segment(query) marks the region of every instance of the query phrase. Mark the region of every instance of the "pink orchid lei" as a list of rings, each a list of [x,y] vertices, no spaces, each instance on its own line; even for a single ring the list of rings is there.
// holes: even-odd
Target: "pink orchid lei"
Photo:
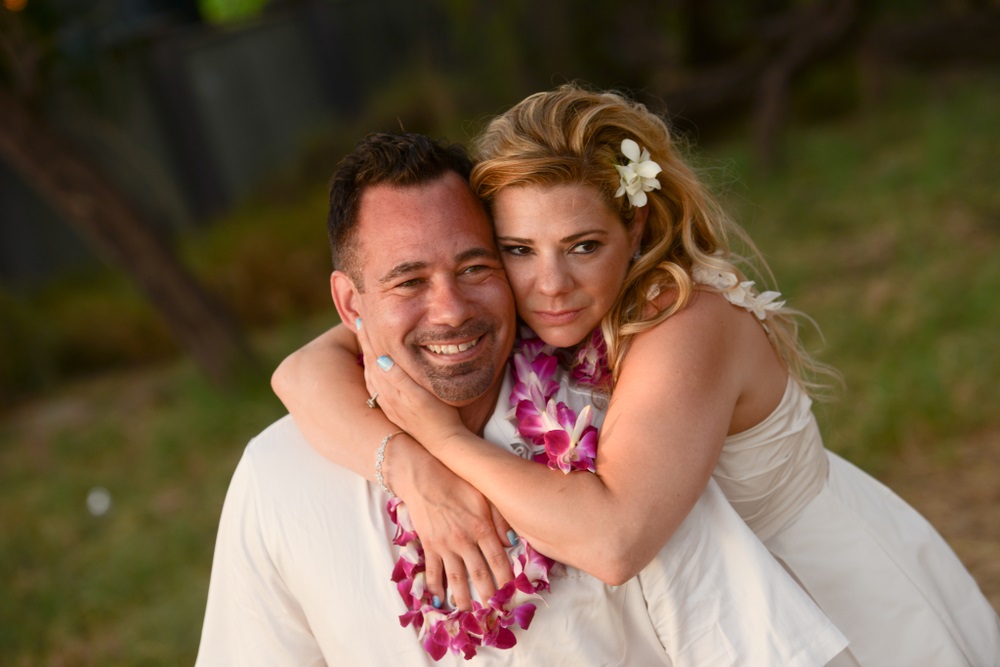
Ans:
[[[507,650],[517,643],[511,627],[515,624],[527,631],[534,615],[537,601],[542,601],[541,593],[550,591],[549,572],[559,564],[534,550],[523,538],[517,554],[511,560],[514,579],[498,589],[485,604],[473,599],[471,611],[446,610],[435,607],[426,585],[424,552],[405,505],[397,496],[387,503],[387,511],[397,530],[392,542],[401,549],[391,578],[409,611],[399,616],[402,627],[413,625],[424,648],[435,661],[440,660],[449,650],[470,660],[483,645]],[[556,349],[543,343],[532,331],[525,329],[515,345],[512,359],[513,387],[510,397],[511,413],[517,419],[517,433],[531,444],[532,459],[567,473],[574,470],[594,471],[598,431],[592,424],[591,406],[584,407],[579,416],[564,403],[553,400],[560,384],[555,377],[561,361]],[[577,351],[570,363],[574,380],[583,385],[599,386],[607,376],[604,342],[598,329]]]

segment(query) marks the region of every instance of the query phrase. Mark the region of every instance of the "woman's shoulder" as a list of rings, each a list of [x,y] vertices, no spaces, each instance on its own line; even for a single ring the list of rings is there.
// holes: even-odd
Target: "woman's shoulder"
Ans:
[[[733,319],[742,319],[740,314],[746,314],[743,309],[737,308],[716,289],[695,284],[685,304],[679,309],[652,327],[653,330],[667,330],[707,325],[715,321],[723,322]],[[678,298],[678,291],[676,287],[669,287],[653,297],[650,302],[653,309],[653,316],[673,308]]]
[[[683,307],[634,336],[628,355],[643,356],[650,355],[663,356],[686,355],[702,350],[724,356],[725,351],[739,345],[739,336],[747,313],[741,309],[735,308],[719,293],[711,290],[695,289]],[[661,313],[673,306],[677,296],[668,292],[656,296],[653,304]]]
[[[697,285],[682,308],[633,337],[623,362],[635,368],[662,369],[683,368],[693,372],[717,372],[729,376],[752,359],[757,359],[761,353],[761,346],[770,350],[766,335],[751,312],[734,304],[717,290]],[[667,291],[656,297],[656,307],[668,310],[677,296]]]

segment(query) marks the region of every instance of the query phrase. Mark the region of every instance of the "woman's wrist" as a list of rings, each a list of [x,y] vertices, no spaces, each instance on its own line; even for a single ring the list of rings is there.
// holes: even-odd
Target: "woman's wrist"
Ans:
[[[406,432],[401,431],[391,437],[385,448],[381,466],[382,482],[396,495],[406,501],[419,491],[423,471],[427,469],[428,464],[438,464],[437,460],[418,442]],[[376,482],[380,481],[376,473]]]
[[[389,442],[394,437],[404,432],[397,430],[386,435],[381,441],[376,451],[375,474],[375,479],[382,491],[388,495],[393,496],[397,495],[387,486],[383,469],[385,461],[386,451]]]

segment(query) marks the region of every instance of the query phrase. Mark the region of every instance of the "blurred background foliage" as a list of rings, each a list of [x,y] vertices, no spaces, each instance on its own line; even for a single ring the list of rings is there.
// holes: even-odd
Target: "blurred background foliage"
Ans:
[[[997,445],[996,392],[1000,230],[1000,3],[994,1],[838,0],[643,0],[627,3],[508,0],[138,1],[2,0],[0,76],[0,565],[0,664],[191,664],[196,650],[217,521],[228,479],[247,439],[284,411],[267,387],[267,375],[282,356],[336,321],[329,297],[325,186],[338,159],[368,130],[402,128],[468,143],[489,118],[529,94],[571,79],[624,90],[670,118],[695,164],[762,248],[788,301],[815,317],[824,335],[806,331],[808,343],[846,376],[845,396],[819,408],[828,445],[877,474],[914,449],[946,465],[964,441]],[[223,320],[216,345],[246,346],[215,373],[179,334],[169,306],[150,297],[149,260],[123,240],[134,229]],[[124,207],[96,205],[74,218],[90,182]],[[85,498],[97,487],[107,488],[114,503],[106,514],[89,514]],[[1000,598],[1000,576],[995,567],[976,573],[996,604]]]

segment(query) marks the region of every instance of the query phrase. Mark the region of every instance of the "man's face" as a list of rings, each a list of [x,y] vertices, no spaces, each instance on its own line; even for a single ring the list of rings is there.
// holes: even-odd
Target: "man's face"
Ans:
[[[364,292],[353,291],[351,296],[376,353],[390,355],[414,380],[451,405],[465,406],[483,397],[496,400],[487,390],[498,387],[513,340],[515,327],[513,299],[495,247],[491,228],[483,209],[459,175],[450,172],[432,183],[406,187],[375,186],[363,193],[358,218],[359,272]]]

